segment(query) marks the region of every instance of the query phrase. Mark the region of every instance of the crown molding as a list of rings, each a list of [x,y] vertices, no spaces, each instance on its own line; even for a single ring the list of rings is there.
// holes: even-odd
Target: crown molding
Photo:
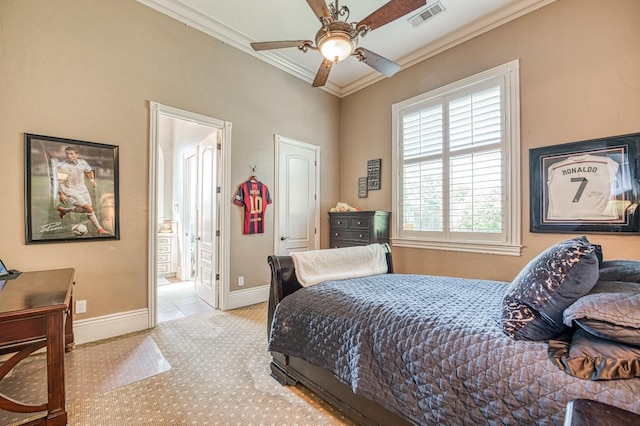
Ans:
[[[140,3],[162,13],[236,48],[254,57],[307,82],[311,83],[315,77],[316,70],[310,70],[292,62],[274,51],[264,51],[259,54],[250,47],[250,38],[217,20],[204,14],[197,10],[186,5],[178,0],[135,0]],[[487,15],[447,35],[436,40],[423,48],[403,57],[396,61],[403,70],[475,37],[552,3],[557,0],[519,0],[511,3],[497,11]],[[341,98],[345,97],[384,79],[383,75],[375,72],[371,72],[343,86],[339,86],[329,81],[321,89]]]
[[[294,63],[274,51],[263,52],[259,54],[250,47],[250,38],[219,21],[197,10],[186,5],[178,0],[135,0],[142,4],[223,42],[275,67],[311,84],[315,77],[316,70],[309,70]],[[328,81],[323,89],[336,96],[340,96],[340,87]]]
[[[423,48],[403,57],[396,61],[401,67],[401,71],[478,36],[543,7],[557,0],[525,0],[509,5],[493,13],[487,15],[449,34],[434,41]],[[382,75],[372,72],[359,79],[341,87],[340,97],[345,97],[386,78]]]

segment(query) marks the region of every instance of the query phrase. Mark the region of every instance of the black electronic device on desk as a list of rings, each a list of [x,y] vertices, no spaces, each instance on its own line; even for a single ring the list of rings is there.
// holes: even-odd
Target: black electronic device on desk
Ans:
[[[10,269],[12,270],[7,270],[7,269],[1,259],[0,261],[0,280],[7,280],[16,278],[22,273],[21,271]]]

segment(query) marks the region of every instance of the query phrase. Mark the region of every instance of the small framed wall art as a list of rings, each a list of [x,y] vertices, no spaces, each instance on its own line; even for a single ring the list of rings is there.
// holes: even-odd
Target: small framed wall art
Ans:
[[[369,190],[380,190],[381,170],[381,159],[374,159],[372,160],[368,160],[367,165],[367,183],[368,181],[367,188]]]
[[[119,239],[119,193],[118,146],[32,134],[25,134],[25,231],[27,244]]]
[[[531,209],[530,232],[587,233],[640,233],[640,210],[638,206],[640,198],[640,133],[637,133],[532,149],[530,151]]]
[[[358,178],[358,197],[361,198],[367,198],[368,194],[368,190],[367,186],[368,178],[366,177],[362,177]]]

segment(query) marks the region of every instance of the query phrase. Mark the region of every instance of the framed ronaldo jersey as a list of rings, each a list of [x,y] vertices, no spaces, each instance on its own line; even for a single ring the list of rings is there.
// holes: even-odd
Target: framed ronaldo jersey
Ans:
[[[602,233],[613,232],[640,233],[640,210],[638,206],[640,195],[640,133],[632,134],[532,149],[530,150],[531,206],[530,232],[551,232]]]

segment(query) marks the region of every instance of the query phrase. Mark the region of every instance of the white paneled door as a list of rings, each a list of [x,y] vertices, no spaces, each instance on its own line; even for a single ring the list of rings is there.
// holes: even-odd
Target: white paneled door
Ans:
[[[319,168],[320,148],[316,146],[275,135],[276,152],[277,188],[274,202],[276,206],[275,252],[281,255],[287,255],[295,251],[303,251],[319,249]]]
[[[199,186],[198,190],[197,219],[198,224],[196,241],[197,253],[197,269],[196,280],[198,296],[212,306],[219,308],[219,293],[217,285],[217,277],[218,269],[217,265],[219,244],[218,239],[219,232],[218,209],[219,199],[218,186],[219,162],[217,136],[219,132],[216,132],[201,142],[198,147],[198,180]]]

